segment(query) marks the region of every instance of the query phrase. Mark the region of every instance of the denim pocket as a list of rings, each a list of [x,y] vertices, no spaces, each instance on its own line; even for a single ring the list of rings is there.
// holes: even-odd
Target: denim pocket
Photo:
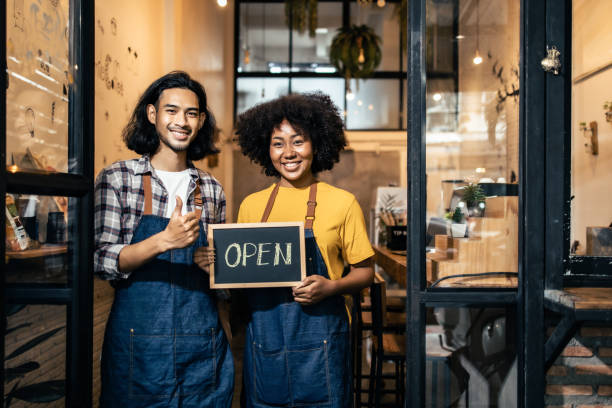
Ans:
[[[329,370],[328,359],[327,340],[313,344],[301,346],[299,349],[292,349],[287,351],[287,360],[292,397],[295,404],[320,404],[328,402],[331,393],[330,386]]]
[[[216,382],[216,355],[215,330],[210,328],[210,333],[205,335],[176,335],[175,361],[176,375],[179,382],[179,387],[181,395],[201,394],[208,394],[214,389]]]
[[[174,344],[173,336],[169,335],[138,335],[131,331],[130,334],[130,362],[129,379],[129,396],[133,398],[163,398],[172,395],[176,384],[173,358]]]
[[[269,405],[287,405],[291,403],[289,392],[289,384],[287,372],[286,352],[284,350],[271,352],[263,351],[261,344],[252,343],[254,361],[253,374],[256,400]]]

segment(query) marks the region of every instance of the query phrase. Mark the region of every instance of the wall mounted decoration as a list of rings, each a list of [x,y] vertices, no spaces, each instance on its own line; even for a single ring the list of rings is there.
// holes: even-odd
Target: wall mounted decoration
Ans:
[[[584,147],[585,145],[585,151],[593,155],[598,155],[598,129],[596,120],[589,123],[588,128],[586,122],[579,122],[580,129],[583,133],[583,137],[585,138]]]

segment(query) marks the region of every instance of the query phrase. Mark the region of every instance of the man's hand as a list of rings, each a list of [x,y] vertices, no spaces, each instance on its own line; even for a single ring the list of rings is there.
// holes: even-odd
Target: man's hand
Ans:
[[[208,274],[210,273],[209,266],[210,264],[214,263],[215,259],[215,252],[214,247],[209,246],[207,247],[200,247],[195,250],[193,258],[194,263]]]
[[[180,197],[176,195],[176,206],[168,224],[162,234],[163,240],[167,246],[167,249],[175,249],[184,248],[194,243],[199,235],[199,220],[194,211],[181,216],[182,208],[182,201]]]
[[[293,292],[294,300],[299,303],[305,305],[313,305],[334,294],[336,290],[335,282],[320,275],[312,275],[307,277],[297,286],[293,288]]]

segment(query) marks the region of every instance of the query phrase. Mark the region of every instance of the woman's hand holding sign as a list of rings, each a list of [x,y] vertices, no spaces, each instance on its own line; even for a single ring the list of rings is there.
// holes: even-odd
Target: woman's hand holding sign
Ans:
[[[336,293],[336,282],[319,275],[309,275],[299,285],[293,288],[293,292],[294,300],[299,303],[305,305],[313,305],[330,296]]]

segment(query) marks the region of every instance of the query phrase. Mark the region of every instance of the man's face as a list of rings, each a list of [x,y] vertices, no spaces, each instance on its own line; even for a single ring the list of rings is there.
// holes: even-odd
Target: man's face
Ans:
[[[175,152],[185,151],[196,136],[206,118],[204,113],[200,113],[197,95],[192,91],[188,89],[178,88],[171,88],[163,91],[160,96],[157,105],[147,105],[147,113],[149,121],[154,124],[161,141],[160,145],[160,149],[164,149],[168,148]]]

